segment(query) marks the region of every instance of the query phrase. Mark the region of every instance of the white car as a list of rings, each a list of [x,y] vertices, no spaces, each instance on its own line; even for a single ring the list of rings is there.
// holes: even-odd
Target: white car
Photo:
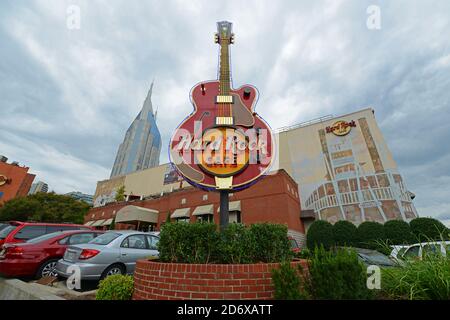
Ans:
[[[407,246],[394,246],[393,250],[390,255],[395,259],[398,260],[413,259],[417,259],[421,260],[425,252],[426,253],[432,253],[436,254],[440,253],[444,257],[450,256],[450,241],[437,241],[433,242],[426,242],[418,243]]]

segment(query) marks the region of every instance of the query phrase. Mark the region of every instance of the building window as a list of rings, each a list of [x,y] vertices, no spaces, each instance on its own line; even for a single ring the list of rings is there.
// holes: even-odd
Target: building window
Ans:
[[[103,217],[105,213],[106,212],[102,212],[102,215],[101,216]]]
[[[116,211],[114,210],[112,214],[114,217],[116,215]]]
[[[204,200],[202,201],[207,201],[208,200],[208,196],[206,193],[205,195],[203,195],[202,199]]]
[[[290,187],[288,183],[287,185],[287,187],[288,193],[290,191]]]
[[[241,223],[241,212],[239,211],[230,211],[229,214],[229,223]]]
[[[235,196],[234,195],[234,193],[229,193],[229,197]]]
[[[91,218],[94,219],[95,218],[95,214],[92,214]]]
[[[206,215],[201,215],[197,216],[197,221],[200,222],[214,222],[214,216],[209,214],[204,214]]]

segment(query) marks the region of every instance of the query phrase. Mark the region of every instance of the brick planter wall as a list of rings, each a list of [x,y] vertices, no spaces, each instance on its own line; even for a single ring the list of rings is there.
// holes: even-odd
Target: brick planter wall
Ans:
[[[279,263],[268,263],[233,265],[229,264],[184,264],[153,262],[145,260],[138,260],[134,276],[135,285],[133,299],[138,300],[154,299],[165,300],[208,299],[273,299],[274,291],[271,276],[271,270],[279,267]],[[306,260],[292,261],[291,266],[296,267],[301,264],[304,268],[308,268]]]

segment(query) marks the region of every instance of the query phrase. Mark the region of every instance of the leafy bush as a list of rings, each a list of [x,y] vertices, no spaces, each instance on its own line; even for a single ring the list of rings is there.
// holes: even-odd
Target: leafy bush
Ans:
[[[160,240],[158,244],[160,260],[164,262],[191,263],[207,263],[214,259],[218,252],[220,238],[215,224],[211,223],[194,223],[176,222],[174,223],[166,223],[161,227]]]
[[[255,242],[252,236],[248,230],[243,224],[233,223],[234,224],[229,224],[222,234],[220,253],[221,253],[223,262],[235,264],[252,263],[252,254],[255,250],[254,246]]]
[[[301,287],[302,282],[301,279],[301,275],[299,275],[299,271],[292,267],[289,262],[282,262],[279,269],[272,269],[272,279],[274,286],[275,290],[274,295],[275,299],[280,300],[296,300],[303,299],[307,297]]]
[[[111,275],[100,281],[98,290],[96,294],[96,300],[131,300],[134,288],[134,281],[132,276],[126,275]]]
[[[322,220],[317,220],[312,223],[307,233],[307,246],[310,250],[314,250],[314,248],[322,245],[326,249],[328,249],[334,245],[333,234],[333,226],[329,222]]]
[[[295,254],[295,258],[302,259],[309,259],[311,256],[311,252],[308,248],[304,247],[306,248],[302,248],[299,252]]]
[[[368,299],[372,298],[372,292],[367,288],[366,281],[367,279],[365,266],[359,260],[357,254],[353,250],[347,249],[338,249],[334,251],[328,251],[321,247],[315,249],[313,256],[309,263],[309,276],[305,287],[306,287],[310,295],[315,299]]]
[[[444,239],[448,239],[448,230],[443,223],[438,220],[431,218],[422,217],[420,218],[416,218],[410,221],[410,227],[412,232],[416,237],[418,242],[433,240],[440,240],[442,235]]]
[[[450,263],[449,259],[440,255],[425,255],[422,260],[409,261],[405,261],[401,268],[390,268],[382,269],[382,278],[381,287],[383,298],[398,299],[407,299],[414,300],[418,299],[445,300],[450,300]]]
[[[377,222],[366,221],[360,224],[358,228],[358,237],[360,241],[359,244],[361,247],[375,250],[380,248],[382,242],[385,241],[385,238],[383,225]]]
[[[358,246],[358,231],[356,226],[352,223],[348,221],[342,220],[337,222],[333,226],[333,237],[334,241],[337,246]]]
[[[290,245],[287,235],[287,227],[283,225],[272,224],[268,223],[256,224],[246,227],[240,224],[231,224],[226,228],[222,234],[218,232],[216,224],[210,223],[191,223],[176,222],[165,224],[161,227],[161,231],[159,245],[159,256],[161,261],[166,262],[189,263],[246,263],[269,262],[280,262],[285,260],[289,260],[292,256]]]
[[[290,260],[292,256],[291,246],[287,234],[288,229],[285,225],[266,223],[260,223],[256,224],[252,224],[249,229],[251,239],[254,241],[253,249],[253,262],[264,262],[268,263],[273,262],[280,262],[286,260]]]
[[[389,245],[399,245],[408,244],[414,242],[414,237],[412,233],[409,225],[407,222],[400,220],[389,220],[384,225],[384,235]]]

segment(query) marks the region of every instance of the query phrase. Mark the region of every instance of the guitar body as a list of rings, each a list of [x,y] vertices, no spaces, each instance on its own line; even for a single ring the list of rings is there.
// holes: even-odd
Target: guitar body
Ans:
[[[219,101],[220,97],[224,97],[224,86],[220,79],[198,83],[191,91],[190,96],[194,111],[179,125],[172,138],[169,146],[171,162],[175,165],[176,170],[192,185],[208,190],[219,189],[217,182],[217,177],[232,177],[232,189],[242,189],[248,187],[269,170],[272,163],[274,143],[270,127],[254,110],[258,97],[258,92],[256,88],[250,85],[244,85],[237,89],[232,89],[230,84],[226,91],[226,101]],[[249,151],[249,147],[238,154],[234,154],[234,164],[230,165],[224,163],[211,165],[206,165],[202,152],[195,151],[195,147],[201,143],[208,146],[218,140],[214,136],[216,132],[223,133],[223,136],[236,136],[235,141],[258,142],[265,153],[262,155],[261,150]],[[183,148],[190,142],[192,147]],[[239,158],[244,161],[235,161]]]

